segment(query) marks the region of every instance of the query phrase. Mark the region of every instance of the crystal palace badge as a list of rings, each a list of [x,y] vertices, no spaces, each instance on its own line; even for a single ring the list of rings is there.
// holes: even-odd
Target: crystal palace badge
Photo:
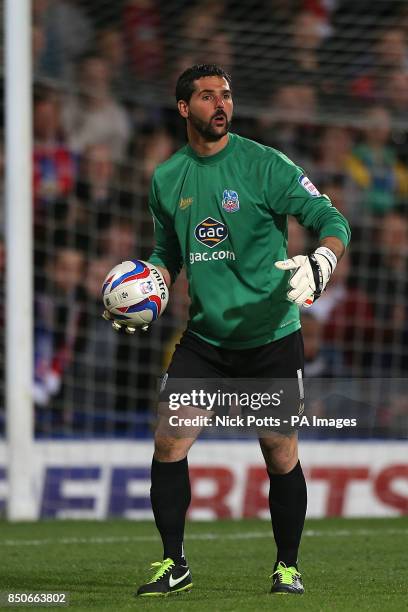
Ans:
[[[222,208],[227,212],[233,213],[238,211],[240,207],[238,195],[235,191],[226,189],[223,193]]]

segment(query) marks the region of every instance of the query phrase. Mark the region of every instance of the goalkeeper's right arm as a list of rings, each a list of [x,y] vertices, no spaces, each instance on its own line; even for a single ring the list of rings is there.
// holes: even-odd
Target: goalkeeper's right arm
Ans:
[[[154,223],[154,232],[155,246],[153,251],[147,261],[160,269],[164,276],[165,281],[168,287],[175,281],[183,265],[183,259],[178,238],[174,226],[173,220],[162,205],[158,196],[155,178],[153,176],[149,199],[149,207]]]

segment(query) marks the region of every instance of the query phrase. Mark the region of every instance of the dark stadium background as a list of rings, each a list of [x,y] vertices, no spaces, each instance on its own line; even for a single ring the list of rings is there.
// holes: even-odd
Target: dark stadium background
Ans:
[[[8,604],[8,593],[68,592],[71,610],[134,608],[134,590],[147,579],[149,562],[161,557],[161,545],[151,511],[149,492],[158,375],[163,372],[187,320],[188,298],[185,275],[176,282],[166,313],[144,334],[116,334],[102,317],[101,284],[108,270],[123,259],[147,257],[152,249],[152,223],[146,206],[152,170],[185,142],[184,126],[176,111],[173,90],[178,74],[195,62],[217,62],[232,73],[235,104],[233,131],[280,149],[301,166],[312,181],[350,219],[352,243],[321,299],[302,318],[306,358],[306,412],[322,418],[358,418],[358,427],[301,429],[300,455],[308,487],[308,512],[300,553],[300,567],[307,591],[303,598],[279,598],[279,609],[399,611],[406,608],[408,377],[408,1],[385,0],[32,0],[33,117],[34,121],[33,173],[34,251],[34,381],[35,440],[32,444],[29,394],[24,383],[18,395],[9,393],[14,379],[9,367],[6,393],[4,348],[7,325],[4,300],[15,288],[5,284],[6,210],[15,203],[5,182],[4,118],[0,123],[0,453],[0,606]],[[275,553],[271,531],[268,492],[269,481],[256,440],[239,439],[233,430],[214,440],[206,432],[188,453],[192,497],[186,529],[186,549],[195,584],[187,598],[143,602],[150,609],[246,611],[271,610],[270,581]],[[289,255],[307,252],[316,242],[293,219],[289,219]],[[23,345],[15,355],[28,365]],[[24,73],[23,61],[7,75]],[[4,92],[4,66],[0,65],[0,90]],[[5,48],[4,33],[0,27],[0,47]],[[8,42],[21,24],[14,22]]]
[[[101,318],[100,285],[107,270],[122,259],[147,256],[152,248],[152,224],[146,207],[149,183],[154,167],[184,143],[184,126],[175,109],[173,91],[177,74],[195,62],[218,62],[232,73],[235,99],[234,131],[280,149],[304,168],[310,178],[350,220],[353,240],[327,291],[312,310],[302,316],[306,349],[306,376],[320,378],[405,379],[408,368],[407,264],[408,260],[408,5],[400,1],[292,0],[249,0],[243,3],[225,0],[118,0],[114,2],[83,0],[33,0],[34,136],[35,333],[35,425],[38,438],[150,436],[158,373],[163,371],[186,320],[188,308],[187,286],[183,274],[173,289],[170,304],[163,318],[145,335],[115,335]],[[407,433],[407,409],[403,393],[375,407],[370,426],[370,437],[404,438]],[[301,253],[313,246],[313,239],[291,218],[289,254]],[[4,243],[0,241],[0,265],[4,270]],[[0,407],[0,428],[4,433],[4,410]]]

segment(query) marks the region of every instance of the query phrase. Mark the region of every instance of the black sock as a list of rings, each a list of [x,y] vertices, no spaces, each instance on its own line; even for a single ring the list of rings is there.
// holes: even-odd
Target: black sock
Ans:
[[[298,550],[305,520],[307,501],[307,492],[305,479],[299,460],[292,471],[286,474],[269,474],[270,482],[269,502],[273,531],[277,548],[277,562],[282,561],[288,566],[297,566]]]
[[[153,458],[151,472],[151,488],[150,492],[151,502],[156,524],[162,539],[164,551],[163,558],[171,558],[177,564],[186,564],[183,545],[184,530],[186,513],[191,500],[191,493],[187,458],[174,462],[159,462]]]

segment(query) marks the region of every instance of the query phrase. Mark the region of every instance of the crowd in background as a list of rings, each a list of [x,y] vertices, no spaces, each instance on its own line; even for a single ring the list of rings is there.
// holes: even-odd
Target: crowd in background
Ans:
[[[33,116],[34,120],[35,350],[35,392],[37,434],[65,435],[83,433],[133,435],[149,430],[149,412],[154,407],[156,377],[166,366],[188,315],[188,286],[183,272],[173,289],[167,312],[145,335],[114,334],[101,318],[100,286],[108,270],[122,260],[147,257],[154,241],[147,203],[149,184],[154,168],[185,143],[184,126],[176,111],[173,92],[177,75],[192,63],[218,63],[232,73],[236,108],[233,131],[281,150],[298,164],[351,222],[352,244],[321,299],[302,316],[306,361],[305,376],[320,378],[343,377],[406,378],[408,370],[408,8],[405,2],[330,0],[253,0],[243,3],[232,0],[119,0],[113,3],[90,0],[33,0],[32,52],[34,76]],[[399,436],[407,406],[398,398],[377,412],[376,430]],[[316,240],[292,218],[289,222],[289,255],[309,252]],[[4,270],[4,247],[0,244],[0,266]]]

